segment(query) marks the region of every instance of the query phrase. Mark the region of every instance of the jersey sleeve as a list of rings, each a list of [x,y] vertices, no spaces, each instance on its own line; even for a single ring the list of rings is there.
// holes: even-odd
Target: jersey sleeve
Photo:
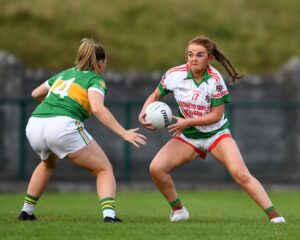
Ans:
[[[211,106],[217,106],[223,104],[228,103],[231,101],[231,97],[229,93],[226,85],[221,75],[220,74],[218,80],[219,81],[215,80],[214,85],[212,91]]]
[[[63,73],[58,73],[60,74],[57,74],[53,76],[45,82],[46,87],[50,88],[54,83],[62,74]]]
[[[168,86],[168,79],[167,74],[164,74],[157,87],[159,89],[160,93],[161,96],[165,96],[166,95],[170,92],[171,92],[170,88]]]
[[[98,78],[93,78],[90,82],[88,87],[88,91],[97,91],[104,96],[106,95],[107,88],[106,87],[105,80],[102,78],[100,78],[96,77]]]
[[[44,85],[47,89],[51,89],[49,88],[51,87],[48,81],[50,80],[46,80],[44,83]]]

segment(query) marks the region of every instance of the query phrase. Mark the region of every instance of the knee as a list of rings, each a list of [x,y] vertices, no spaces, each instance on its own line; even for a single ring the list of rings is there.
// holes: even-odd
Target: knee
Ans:
[[[108,165],[98,166],[90,169],[90,171],[92,174],[92,175],[96,176],[100,174],[113,174],[113,168],[110,164]]]
[[[153,177],[157,175],[160,171],[158,167],[157,168],[156,164],[151,163],[149,167],[149,171],[151,176]]]
[[[110,165],[104,166],[102,168],[101,167],[99,171],[110,173],[114,173],[112,172],[114,171],[112,165],[108,164]]]
[[[237,170],[235,171],[231,173],[233,174],[231,174],[234,179],[238,184],[242,185],[242,186],[247,184],[251,181],[252,177],[252,175],[248,172],[250,171],[244,170]]]
[[[160,186],[166,188],[174,187],[174,184],[171,178],[170,177],[168,168],[163,167],[158,164],[152,163],[149,168],[150,174],[152,178],[153,181]]]
[[[155,178],[159,177],[160,176],[166,172],[166,170],[161,166],[160,165],[153,162],[150,164],[149,171],[151,176]]]

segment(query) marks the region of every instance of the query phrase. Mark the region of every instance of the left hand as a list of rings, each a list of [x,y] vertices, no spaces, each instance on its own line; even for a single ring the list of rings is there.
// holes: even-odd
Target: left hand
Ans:
[[[152,125],[151,123],[146,122],[145,118],[146,114],[145,112],[141,112],[139,115],[139,122],[146,128],[153,131],[156,130]]]
[[[139,147],[141,145],[145,145],[146,143],[147,138],[143,135],[137,132],[139,129],[140,128],[137,128],[133,129],[125,130],[125,131],[122,135],[122,136],[124,140],[129,142],[133,144],[134,146]]]
[[[187,120],[183,118],[178,118],[180,117],[173,116],[173,118],[177,120],[177,122],[168,126],[169,132],[173,132],[172,136],[174,136],[179,135],[187,126],[188,128]]]

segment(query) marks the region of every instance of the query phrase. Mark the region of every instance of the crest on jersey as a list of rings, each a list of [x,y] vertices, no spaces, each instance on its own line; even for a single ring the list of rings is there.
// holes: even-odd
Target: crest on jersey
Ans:
[[[223,90],[223,86],[219,84],[219,85],[216,86],[216,90],[217,92],[221,92]]]
[[[99,81],[101,87],[104,89],[106,88],[106,85],[104,81],[102,80]]]

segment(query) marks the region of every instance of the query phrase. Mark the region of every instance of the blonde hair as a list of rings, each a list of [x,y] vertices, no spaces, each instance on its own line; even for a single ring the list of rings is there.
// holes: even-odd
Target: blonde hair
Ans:
[[[76,60],[75,63],[75,67],[81,70],[86,71],[94,71],[98,72],[99,70],[99,61],[105,61],[106,57],[105,49],[99,44],[97,43],[92,39],[87,38],[83,38],[79,47]]]
[[[239,73],[232,64],[226,57],[218,48],[215,42],[211,41],[208,37],[202,36],[198,36],[189,41],[188,46],[192,44],[200,45],[204,47],[205,47],[208,52],[208,54],[214,56],[215,59],[222,64],[222,65],[226,70],[231,77],[234,84],[238,78],[239,79],[240,79],[244,77],[244,74]]]

